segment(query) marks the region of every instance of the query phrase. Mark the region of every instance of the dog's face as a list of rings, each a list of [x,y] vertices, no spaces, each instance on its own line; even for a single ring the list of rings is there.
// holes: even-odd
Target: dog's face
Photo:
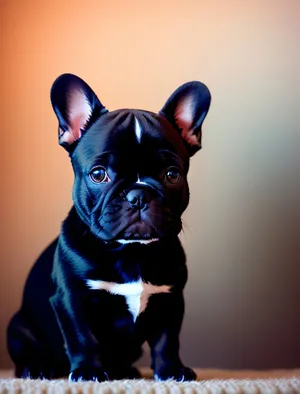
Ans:
[[[93,234],[105,242],[116,241],[123,243],[135,242],[148,243],[172,235],[177,235],[181,229],[181,216],[188,204],[189,198],[187,179],[190,158],[201,146],[201,126],[210,106],[210,95],[207,87],[199,82],[193,82],[183,85],[173,93],[159,114],[138,110],[121,110],[108,112],[88,85],[78,77],[65,73],[54,82],[51,92],[52,105],[59,121],[59,142],[69,151],[75,175],[73,194],[74,205],[79,215]]]

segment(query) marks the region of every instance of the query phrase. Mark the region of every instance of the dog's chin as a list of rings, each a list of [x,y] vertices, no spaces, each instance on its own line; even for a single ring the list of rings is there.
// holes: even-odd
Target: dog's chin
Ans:
[[[115,244],[116,242],[123,245],[137,243],[143,244],[147,245],[167,238],[177,236],[180,232],[182,228],[180,218],[171,217],[171,215],[160,215],[153,213],[154,214],[134,215],[129,215],[126,218],[124,214],[120,219],[120,214],[117,218],[107,215],[101,215],[101,221],[95,221],[98,225],[92,227],[94,234],[104,242]]]
[[[113,241],[123,245],[132,244],[137,244],[148,245],[165,239],[173,236],[177,236],[181,230],[181,226],[170,229],[167,231],[148,231],[147,233],[141,232],[128,233],[128,231],[124,231],[119,234]]]
[[[155,229],[143,222],[139,222],[133,224],[122,230],[114,234],[106,231],[101,230],[97,233],[97,237],[107,244],[116,244],[116,243],[124,245],[131,244],[139,244],[148,245],[172,236],[176,236],[180,233],[181,229],[181,225],[176,226],[168,227],[168,229]]]
[[[149,244],[159,240],[159,235],[163,236],[151,226],[143,221],[136,221],[127,227],[119,233],[116,240],[118,243],[125,244],[139,243],[142,244]]]
[[[123,245],[136,243],[138,244],[142,244],[147,245],[151,243],[156,242],[160,240],[160,238],[152,238],[150,239],[116,239],[116,243],[117,242]]]

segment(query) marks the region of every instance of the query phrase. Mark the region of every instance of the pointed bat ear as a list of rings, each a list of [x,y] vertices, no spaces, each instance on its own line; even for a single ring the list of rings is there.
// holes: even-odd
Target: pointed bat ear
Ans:
[[[202,124],[210,107],[211,97],[209,90],[203,83],[196,81],[189,82],[179,87],[170,97],[165,104],[160,113],[167,118],[172,125],[178,130],[184,140],[189,152],[190,156],[194,155],[201,148]]]
[[[68,152],[72,151],[81,137],[94,122],[101,116],[108,111],[106,109],[101,103],[91,88],[80,78],[72,74],[63,74],[54,81],[51,90],[51,102],[59,123],[59,144],[63,146]]]

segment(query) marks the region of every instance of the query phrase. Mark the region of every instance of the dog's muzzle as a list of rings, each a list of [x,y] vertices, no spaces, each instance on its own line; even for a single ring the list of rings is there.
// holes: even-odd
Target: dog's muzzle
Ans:
[[[140,211],[147,209],[148,206],[151,200],[151,195],[149,190],[138,188],[140,189],[135,189],[131,190],[126,194],[125,198],[128,203],[133,210]]]

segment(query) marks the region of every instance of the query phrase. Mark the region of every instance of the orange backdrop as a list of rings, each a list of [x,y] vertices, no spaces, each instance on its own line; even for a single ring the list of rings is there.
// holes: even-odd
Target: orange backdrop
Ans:
[[[182,357],[188,364],[201,367],[250,368],[292,367],[300,364],[299,281],[299,178],[299,87],[297,83],[297,49],[299,1],[295,0],[184,0],[125,1],[1,0],[1,188],[0,367],[11,367],[5,348],[5,329],[11,315],[19,307],[24,280],[35,258],[56,235],[71,205],[72,171],[67,154],[57,143],[57,122],[49,102],[49,91],[52,83],[59,74],[66,72],[78,74],[92,86],[108,109],[135,107],[157,111],[176,87],[189,80],[198,79],[209,85],[213,99],[210,113],[204,123],[203,150],[192,159],[190,177],[191,203],[184,216],[185,228],[182,239],[187,252],[190,276],[186,292],[187,306],[182,335]],[[141,363],[147,363],[147,353]]]

